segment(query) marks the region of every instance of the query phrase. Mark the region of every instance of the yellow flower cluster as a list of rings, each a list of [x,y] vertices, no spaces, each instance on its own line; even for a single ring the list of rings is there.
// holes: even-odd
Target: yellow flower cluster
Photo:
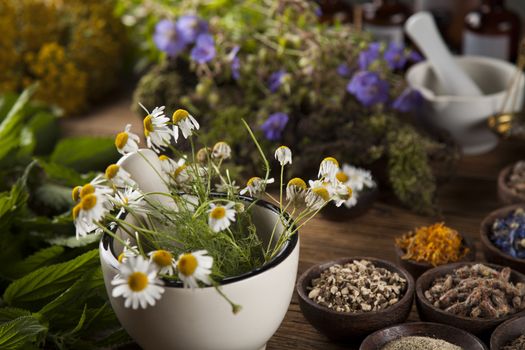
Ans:
[[[0,75],[0,93],[11,91],[19,91],[36,82],[40,84],[36,97],[48,103],[55,104],[62,108],[66,114],[74,114],[85,108],[88,102],[104,95],[116,85],[118,72],[121,65],[125,33],[120,21],[112,15],[114,3],[110,0],[5,0],[0,3]]]

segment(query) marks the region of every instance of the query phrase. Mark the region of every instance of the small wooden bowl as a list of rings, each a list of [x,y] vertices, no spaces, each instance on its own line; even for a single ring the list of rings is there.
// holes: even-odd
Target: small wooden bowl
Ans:
[[[436,323],[422,322],[408,323],[402,324],[387,328],[377,331],[366,338],[360,346],[359,350],[376,350],[380,349],[390,342],[403,337],[412,336],[416,336],[429,337],[443,340],[467,350],[487,350],[486,346],[475,336],[465,331],[455,327]]]
[[[480,236],[484,255],[487,261],[504,266],[508,266],[513,269],[522,273],[525,273],[525,259],[516,258],[506,253],[492,243],[489,237],[490,237],[492,226],[495,220],[506,216],[510,213],[519,208],[525,208],[525,203],[503,207],[492,212],[482,221],[480,229]]]
[[[480,262],[464,262],[438,266],[426,272],[417,279],[416,284],[416,305],[421,320],[446,324],[460,328],[476,335],[482,336],[482,332],[486,336],[496,328],[500,324],[511,318],[518,316],[525,315],[525,309],[519,312],[495,319],[478,319],[460,316],[449,313],[436,307],[429,302],[424,295],[424,292],[430,288],[433,281],[438,277],[443,276],[463,266],[477,264]],[[525,275],[512,270],[510,280],[514,283],[520,282],[525,283]],[[483,264],[497,270],[503,269],[503,266],[486,263]]]
[[[514,163],[504,168],[499,172],[497,184],[498,197],[500,201],[504,204],[509,205],[519,203],[525,203],[525,195],[521,195],[513,191],[507,184],[507,180],[512,170],[516,163]]]
[[[503,323],[496,328],[492,334],[490,341],[490,346],[491,350],[499,350],[525,333],[525,315],[520,317],[515,317]]]
[[[302,312],[305,317],[317,330],[333,340],[355,342],[356,339],[361,339],[370,333],[382,328],[392,325],[404,322],[408,317],[410,313],[413,301],[414,293],[414,281],[410,274],[405,270],[388,261],[370,257],[347,257],[315,265],[310,268],[299,277],[296,286],[296,290],[299,297],[299,304]],[[407,289],[403,297],[395,304],[383,310],[377,311],[349,313],[334,311],[318,304],[314,301],[308,298],[308,292],[307,287],[311,286],[311,281],[320,276],[321,272],[335,264],[344,264],[354,260],[367,260],[373,263],[377,267],[384,268],[397,273],[407,280]]]
[[[425,272],[435,267],[431,263],[419,262],[412,260],[406,260],[401,258],[405,253],[403,249],[394,244],[396,253],[397,260],[398,264],[410,272],[414,279],[418,278]],[[462,235],[463,245],[469,248],[469,252],[460,260],[457,262],[467,262],[475,260],[476,253],[476,249],[471,239]]]
[[[360,216],[364,214],[371,208],[373,204],[376,200],[379,194],[378,185],[372,188],[365,191],[360,192],[358,200],[355,206],[348,209],[344,204],[339,207],[336,206],[332,203],[327,204],[321,211],[321,214],[327,219],[333,221],[344,221]]]

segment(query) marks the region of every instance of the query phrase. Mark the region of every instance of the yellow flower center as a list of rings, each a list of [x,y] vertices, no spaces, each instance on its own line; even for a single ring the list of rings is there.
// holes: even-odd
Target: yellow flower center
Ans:
[[[339,163],[338,163],[337,159],[336,159],[333,157],[327,157],[323,159],[323,162],[331,162],[337,166],[338,167],[339,167]]]
[[[285,151],[290,148],[286,147],[288,146],[280,145],[282,146],[278,147],[278,149]]]
[[[79,192],[80,198],[82,198],[86,196],[95,192],[95,187],[91,184],[85,184],[80,190],[80,194]]]
[[[81,186],[77,186],[73,188],[72,193],[72,197],[73,201],[77,202],[80,198],[80,193],[82,188]]]
[[[119,263],[123,263],[124,257],[125,259],[125,255],[123,252],[119,254],[118,259],[117,259]]]
[[[115,164],[111,164],[106,168],[105,175],[107,179],[113,179],[117,174],[119,172],[120,166],[119,166]]]
[[[313,188],[312,191],[314,193],[325,201],[326,201],[330,200],[330,196],[328,191],[326,188],[322,187],[315,187],[317,188]]]
[[[148,137],[150,133],[154,131],[152,116],[150,115],[149,115],[145,117],[143,121],[144,130],[144,134],[147,138]]]
[[[213,208],[210,213],[211,218],[216,219],[216,220],[224,218],[226,214],[226,212],[225,208],[221,206],[216,206],[218,207]]]
[[[168,159],[170,158],[165,155],[160,155],[159,158],[160,161],[165,161],[170,160]]]
[[[94,208],[97,202],[97,198],[95,194],[88,194],[82,198],[81,205],[82,210],[87,211],[88,211]]]
[[[128,278],[128,284],[130,288],[133,292],[139,292],[145,289],[148,285],[148,278],[146,274],[142,272],[133,272]]]
[[[72,210],[72,214],[73,220],[77,220],[75,219],[77,218],[79,214],[81,209],[82,209],[82,205],[80,203],[76,205]]]
[[[126,144],[128,140],[128,136],[129,137],[127,132],[121,132],[119,133],[118,133],[115,139],[115,145],[117,149],[122,149]]]
[[[171,253],[165,250],[158,250],[153,253],[152,258],[153,262],[160,267],[166,267],[171,265],[173,257]]]
[[[201,163],[206,163],[208,159],[209,148],[201,148],[197,153],[196,157],[198,162]]]
[[[353,191],[351,187],[347,186],[348,197],[351,198],[353,194]]]
[[[254,177],[250,178],[247,182],[247,186],[250,187],[254,187],[257,181],[261,180],[261,178],[259,177]]]
[[[188,118],[189,114],[188,111],[187,111],[183,109],[178,109],[173,113],[172,120],[174,124],[177,124],[184,119]]]
[[[349,179],[348,175],[343,172],[344,171],[339,171],[336,175],[337,180],[341,182],[342,183],[346,183]]]
[[[186,165],[182,165],[180,166],[176,169],[174,173],[175,177],[178,177],[187,167]]]
[[[187,253],[189,254],[186,254],[182,255],[178,262],[177,267],[178,271],[184,275],[187,276],[192,276],[195,271],[198,265],[197,259],[194,255]]]
[[[295,186],[305,190],[307,189],[307,186],[304,180],[296,177],[297,178],[293,178],[288,182],[287,186]]]

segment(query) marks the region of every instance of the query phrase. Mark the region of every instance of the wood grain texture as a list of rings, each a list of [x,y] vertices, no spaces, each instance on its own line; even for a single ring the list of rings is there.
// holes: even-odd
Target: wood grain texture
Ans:
[[[313,264],[348,256],[371,256],[396,262],[396,257],[393,245],[394,238],[418,226],[431,224],[442,219],[449,225],[470,238],[475,242],[478,260],[482,258],[479,236],[480,223],[487,214],[501,206],[497,198],[497,177],[500,170],[507,165],[525,157],[525,142],[503,142],[493,151],[485,155],[464,157],[460,162],[454,178],[439,187],[438,202],[442,210],[441,214],[433,217],[420,216],[401,207],[391,195],[381,194],[380,198],[365,215],[345,222],[333,222],[320,218],[312,220],[301,232],[301,245],[299,275]],[[287,350],[291,349],[312,350],[321,350],[358,349],[360,344],[338,344],[330,341],[314,329],[305,319],[299,309],[297,296],[295,294],[281,327],[268,343],[267,350]],[[62,120],[63,133],[68,136],[79,135],[113,135],[122,129],[126,123],[132,123],[136,129],[140,131],[141,121],[129,111],[130,98],[124,98],[111,105],[101,108],[93,113],[82,118]],[[419,321],[414,307],[408,321]]]

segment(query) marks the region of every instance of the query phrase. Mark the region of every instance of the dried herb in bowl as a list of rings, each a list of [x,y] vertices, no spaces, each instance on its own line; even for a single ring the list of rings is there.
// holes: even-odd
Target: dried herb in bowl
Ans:
[[[494,245],[507,254],[511,255],[513,257],[521,259],[525,259],[525,211],[523,208],[519,208],[504,217],[495,220],[492,226],[489,238]]]
[[[372,262],[365,260],[355,260],[343,265],[336,264],[321,272],[320,277],[312,280],[312,285],[309,289],[308,297],[317,303],[330,309],[341,312],[362,312],[377,311],[385,309],[395,304],[402,298],[406,291],[407,287],[407,281],[397,273],[388,270],[384,268],[376,267]]]
[[[510,188],[512,192],[518,195],[525,195],[525,161],[519,161],[513,166],[511,171],[506,180],[506,185]]]
[[[386,344],[381,350],[462,350],[462,348],[443,340],[429,337],[419,336],[407,336],[392,341]]]
[[[468,265],[455,269],[452,273],[435,279],[430,288],[424,294],[426,299],[438,308],[455,315],[472,318],[493,319],[516,313],[525,309],[525,283],[514,283],[510,281],[511,269],[506,267],[499,271],[482,264]]]
[[[404,235],[396,240],[396,245],[406,252],[401,259],[428,263],[435,266],[456,262],[460,260],[469,253],[469,248],[465,246],[461,235],[455,230],[446,226],[443,222],[418,228]]]
[[[502,350],[521,350],[525,349],[525,333],[522,335],[510,342],[501,349]]]

